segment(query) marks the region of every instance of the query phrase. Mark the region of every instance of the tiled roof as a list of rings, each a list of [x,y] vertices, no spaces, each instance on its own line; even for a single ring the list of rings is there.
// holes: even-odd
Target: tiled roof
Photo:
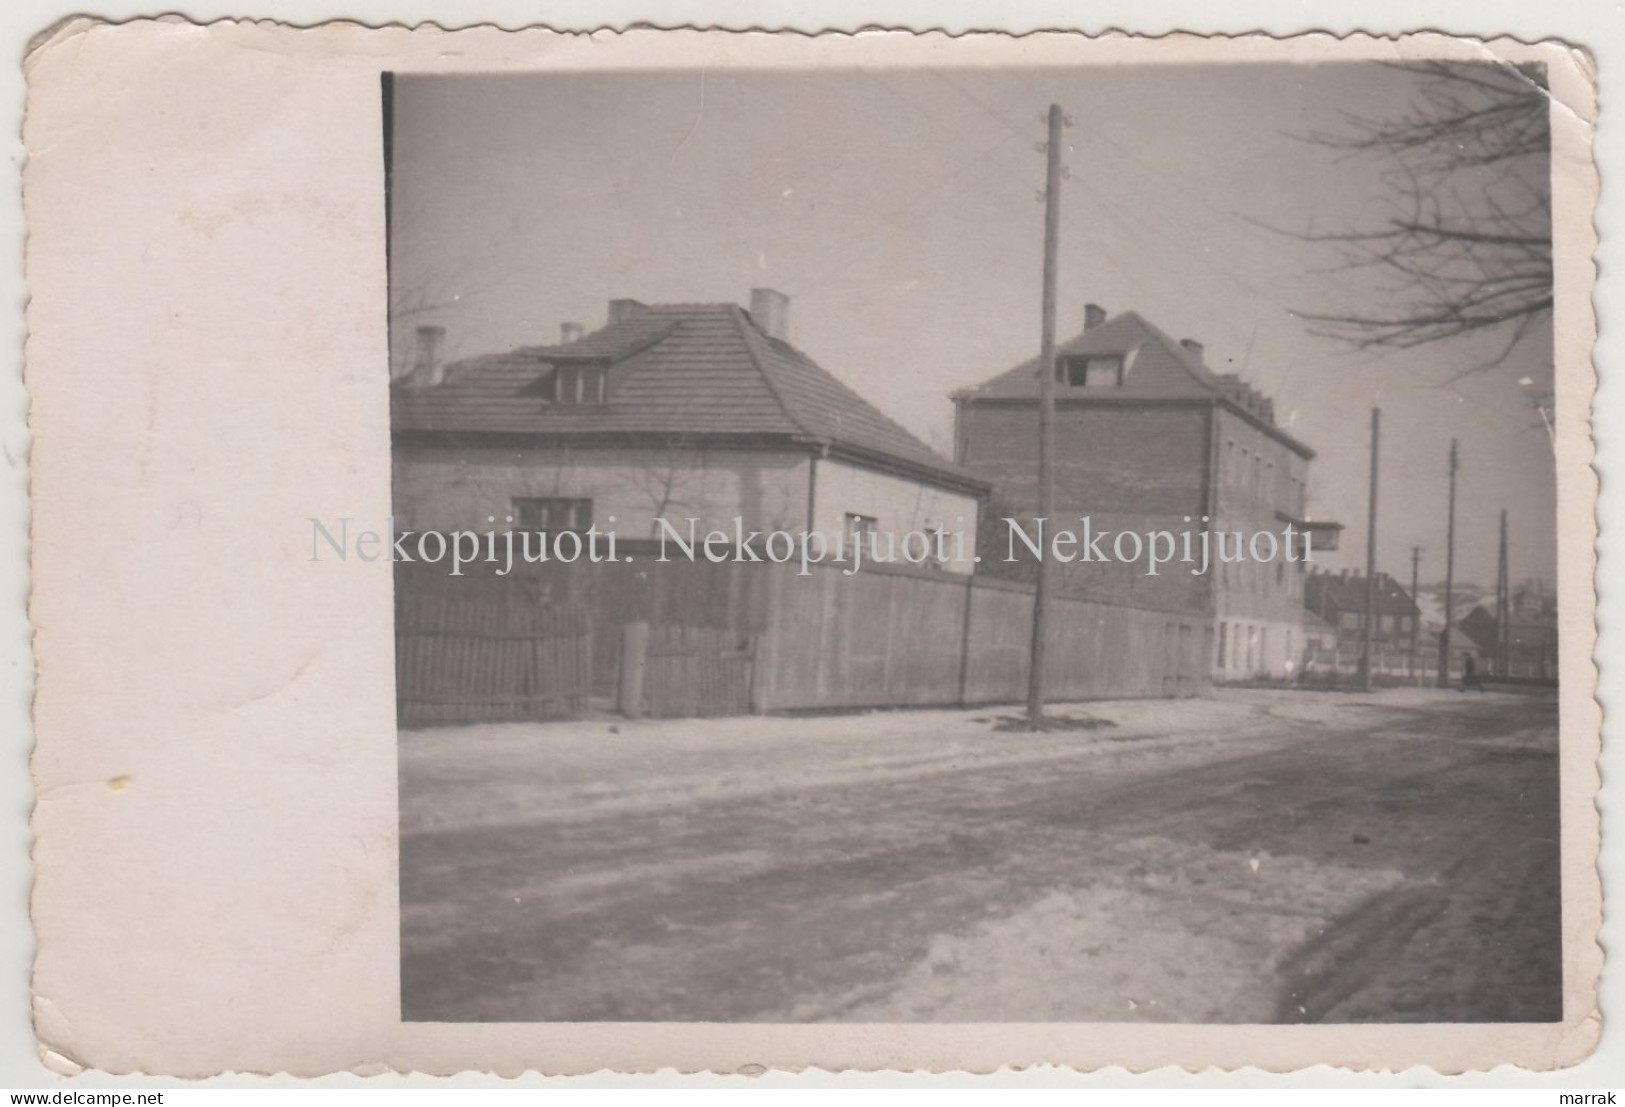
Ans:
[[[1336,629],[1332,624],[1313,611],[1305,608],[1302,614],[1302,625],[1312,633],[1325,633]]]
[[[1132,357],[1121,388],[1113,389],[1111,395],[1123,397],[1207,397],[1225,390],[1220,377],[1205,366],[1196,355],[1133,312],[1128,310],[1056,346],[1056,357],[1084,355],[1128,355]],[[959,395],[969,398],[1037,398],[1039,387],[1037,356],[977,386],[964,390]]]
[[[1312,610],[1364,612],[1365,607],[1365,576],[1351,574],[1345,578],[1341,574],[1323,573],[1312,573],[1305,582],[1304,605]],[[1377,573],[1376,614],[1411,615],[1419,614],[1419,609],[1407,591],[1386,573]]]
[[[451,364],[440,386],[392,389],[392,426],[396,431],[559,435],[612,434],[782,436],[802,442],[823,443],[932,472],[980,488],[985,482],[946,460],[794,348],[761,332],[746,312],[731,303],[642,306],[634,317],[610,325],[568,345],[528,347]],[[548,398],[547,381],[559,363],[599,360],[611,365],[606,403],[560,406]]]
[[[1056,346],[1057,359],[1073,356],[1122,356],[1126,359],[1122,386],[1097,391],[1061,386],[1055,390],[1057,400],[1120,402],[1140,400],[1211,400],[1218,395],[1231,401],[1267,431],[1307,457],[1314,452],[1274,425],[1272,404],[1234,374],[1216,374],[1205,365],[1199,353],[1189,349],[1132,311],[1123,312]],[[1040,390],[1038,357],[1034,357],[982,384],[956,392],[955,400],[974,402],[985,400],[1037,400]]]

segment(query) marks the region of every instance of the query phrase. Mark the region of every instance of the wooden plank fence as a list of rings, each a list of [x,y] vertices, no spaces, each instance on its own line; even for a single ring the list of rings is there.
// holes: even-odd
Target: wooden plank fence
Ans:
[[[754,639],[722,628],[669,626],[655,629],[646,652],[642,715],[666,718],[704,717],[747,714],[751,709],[750,694],[755,653]]]
[[[493,581],[426,574],[398,574],[396,582],[396,686],[398,723],[408,727],[450,723],[555,719],[579,716],[587,709],[591,689],[592,627],[587,605],[551,595],[544,586],[521,580]]]
[[[605,564],[526,579],[479,580],[397,572],[397,687],[399,719],[404,727],[439,723],[579,717],[591,708],[595,690],[600,708],[658,717],[701,717],[765,711],[1011,703],[1024,699],[1034,590],[1027,584],[901,567],[872,566],[849,576],[838,566],[818,566],[806,577],[792,565],[676,562],[660,565],[641,560],[634,566]],[[1064,596],[1056,597],[1045,686],[1051,700],[1198,695],[1210,687],[1211,621],[1205,616],[1157,611]],[[636,623],[647,626],[637,710],[617,702],[623,629]]]
[[[768,623],[761,648],[763,671],[757,709],[782,710],[1018,702],[1025,697],[1034,589],[1025,584],[934,572],[875,566],[848,577],[836,567],[817,567],[809,577],[797,577],[789,566],[774,567]],[[1056,598],[1047,659],[1046,690],[1052,700],[1196,695],[1210,687],[1211,621],[1204,616],[1163,612],[1064,596]]]

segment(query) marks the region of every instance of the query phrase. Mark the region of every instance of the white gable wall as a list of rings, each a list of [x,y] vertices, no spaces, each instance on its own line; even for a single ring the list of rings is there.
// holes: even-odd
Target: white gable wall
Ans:
[[[905,532],[939,528],[962,533],[962,557],[953,558],[945,567],[951,572],[966,573],[972,572],[979,504],[978,498],[832,458],[818,458],[814,464],[812,508],[813,527],[833,545],[835,536],[846,533],[848,513],[875,518],[880,534],[892,533],[900,551]],[[946,547],[951,555],[957,551],[951,536]]]

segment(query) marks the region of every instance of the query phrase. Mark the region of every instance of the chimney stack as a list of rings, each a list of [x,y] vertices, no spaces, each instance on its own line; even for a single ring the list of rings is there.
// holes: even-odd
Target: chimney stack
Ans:
[[[612,324],[629,320],[637,316],[645,309],[646,305],[634,299],[615,299],[608,302],[608,322]]]
[[[1185,338],[1180,340],[1181,346],[1196,357],[1199,363],[1203,361],[1204,349],[1202,343],[1190,338]]]
[[[584,333],[584,328],[582,324],[574,322],[563,322],[560,327],[561,345],[568,345],[581,339]]]
[[[767,288],[753,288],[751,292],[750,315],[757,327],[772,338],[789,341],[789,298],[783,293]]]
[[[1087,303],[1084,309],[1084,331],[1088,332],[1106,322],[1107,314],[1104,308],[1097,304]]]
[[[437,386],[443,383],[445,375],[443,351],[446,328],[438,325],[424,325],[417,328],[415,360],[411,375],[415,383],[425,387]]]

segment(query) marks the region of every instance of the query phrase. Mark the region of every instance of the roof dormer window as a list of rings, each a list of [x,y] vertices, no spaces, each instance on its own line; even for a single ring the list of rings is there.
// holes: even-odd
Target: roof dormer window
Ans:
[[[580,364],[565,364],[558,367],[553,378],[553,401],[564,406],[581,406],[605,403],[607,368],[602,365]]]
[[[1069,355],[1059,359],[1057,363],[1057,380],[1070,387],[1093,389],[1114,388],[1123,386],[1125,372],[1125,357],[1121,355]]]

